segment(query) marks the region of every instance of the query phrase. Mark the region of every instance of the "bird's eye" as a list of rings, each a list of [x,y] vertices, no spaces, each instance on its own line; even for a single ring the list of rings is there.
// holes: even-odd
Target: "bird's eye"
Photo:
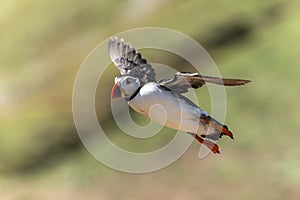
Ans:
[[[132,82],[128,79],[126,79],[126,84],[130,84]]]

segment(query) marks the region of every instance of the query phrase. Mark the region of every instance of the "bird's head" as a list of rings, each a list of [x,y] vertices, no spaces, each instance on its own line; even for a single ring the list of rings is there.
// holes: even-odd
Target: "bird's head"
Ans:
[[[131,76],[121,76],[115,78],[115,83],[112,89],[112,90],[111,94],[112,98],[127,98],[131,97],[140,86],[141,85],[139,79]]]

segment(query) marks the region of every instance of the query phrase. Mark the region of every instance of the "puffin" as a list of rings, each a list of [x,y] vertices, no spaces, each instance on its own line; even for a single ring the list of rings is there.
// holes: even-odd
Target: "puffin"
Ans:
[[[166,127],[182,131],[187,133],[193,137],[199,142],[204,145],[215,154],[220,153],[219,146],[215,143],[223,136],[227,136],[234,140],[233,134],[226,125],[222,124],[212,117],[193,102],[182,94],[188,92],[189,89],[197,89],[208,83],[227,86],[238,86],[248,84],[251,80],[225,78],[205,76],[198,73],[182,72],[176,72],[173,78],[157,81],[155,77],[156,74],[154,69],[148,61],[133,47],[122,39],[119,40],[116,36],[109,39],[108,46],[109,55],[115,66],[119,69],[121,76],[115,77],[114,84],[112,88],[111,95],[111,99],[125,99],[130,107],[137,112]]]

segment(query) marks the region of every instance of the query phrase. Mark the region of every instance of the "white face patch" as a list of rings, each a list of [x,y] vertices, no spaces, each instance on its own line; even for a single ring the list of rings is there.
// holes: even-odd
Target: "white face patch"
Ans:
[[[118,77],[115,77],[114,82],[115,83],[119,82],[118,81]]]
[[[120,86],[121,94],[123,98],[128,98],[132,96],[136,90],[140,87],[140,83],[139,79],[134,77],[129,76],[125,76],[123,77],[118,77],[115,81],[119,82]]]

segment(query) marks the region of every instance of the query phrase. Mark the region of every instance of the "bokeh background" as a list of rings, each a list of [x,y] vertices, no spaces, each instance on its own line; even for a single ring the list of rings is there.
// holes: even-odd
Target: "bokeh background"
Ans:
[[[298,144],[300,137],[299,125],[300,121],[299,111],[300,35],[300,2],[295,0],[246,1],[192,0],[183,1],[175,0],[151,0],[143,1],[137,0],[85,1],[71,0],[49,1],[26,0],[22,1],[0,1],[0,181],[0,199],[108,199],[287,199],[300,199],[300,151]],[[202,44],[215,61],[224,77],[249,78],[254,82],[247,86],[227,90],[227,113],[226,122],[235,134],[235,140],[224,139],[218,143],[221,147],[222,155],[210,155],[202,160],[197,159],[199,144],[194,142],[190,149],[176,162],[165,169],[152,173],[136,175],[123,173],[107,168],[92,157],[82,145],[75,130],[72,114],[72,91],[76,73],[87,54],[99,43],[112,35],[125,30],[145,26],[155,26],[169,28],[185,33]],[[138,142],[118,135],[120,131],[111,120],[110,112],[100,108],[110,106],[110,89],[113,84],[113,77],[119,74],[112,65],[107,71],[107,78],[100,80],[103,88],[99,88],[97,102],[99,122],[105,124],[111,138],[120,145],[141,147]],[[168,141],[171,134],[159,135],[166,138],[140,142],[151,149],[161,141]],[[201,106],[209,110],[209,96],[205,89],[196,92],[201,96]],[[165,55],[164,61],[182,70],[187,69],[184,63],[172,62],[174,55]],[[145,119],[132,113],[138,123],[145,123]],[[144,52],[156,61],[154,52]],[[165,128],[164,132],[173,132]]]

